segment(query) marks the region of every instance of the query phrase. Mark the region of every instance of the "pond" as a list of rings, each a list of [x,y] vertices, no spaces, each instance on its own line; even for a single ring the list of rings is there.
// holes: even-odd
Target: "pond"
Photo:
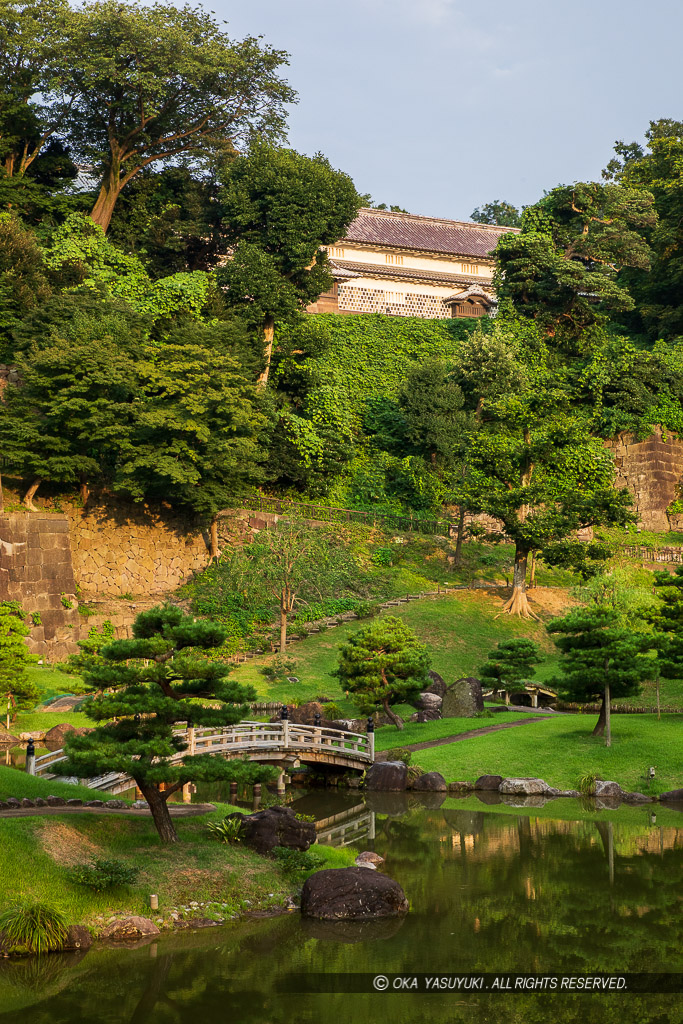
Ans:
[[[374,849],[385,857],[384,871],[402,884],[411,902],[411,912],[405,919],[357,926],[303,921],[297,913],[165,937],[134,950],[94,949],[85,955],[49,956],[40,961],[0,962],[0,1024],[28,1020],[35,1024],[184,1024],[188,1022],[372,1022],[376,1024],[414,1024],[419,1021],[528,1024],[555,1021],[588,1024],[662,1024],[683,1020],[683,994],[540,992],[498,993],[452,991],[447,993],[304,991],[312,973],[327,973],[329,990],[350,974],[434,972],[683,972],[683,813],[647,807],[595,812],[569,800],[532,810],[432,795],[421,800],[404,794],[344,794],[327,792],[296,799],[296,809],[322,819],[322,838],[334,844],[351,841],[360,849]]]

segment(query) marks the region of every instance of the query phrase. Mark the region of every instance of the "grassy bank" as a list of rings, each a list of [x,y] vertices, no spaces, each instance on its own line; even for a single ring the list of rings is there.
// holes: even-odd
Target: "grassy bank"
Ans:
[[[1,766],[0,771],[0,800],[5,800],[9,797],[24,798],[45,797],[50,794],[67,798],[78,798],[90,800],[100,798],[107,799],[110,795],[96,792],[84,786],[60,782],[29,775],[18,769]]]
[[[525,713],[511,712],[497,712],[491,715],[484,714],[474,718],[447,718],[424,723],[407,722],[403,730],[399,731],[393,726],[386,726],[377,730],[375,736],[375,750],[380,751],[403,747],[410,744],[436,740],[487,727],[523,720],[527,717]]]
[[[620,715],[612,718],[613,746],[606,748],[603,740],[591,736],[595,715],[562,715],[537,722],[524,728],[505,730],[451,744],[415,752],[412,761],[428,771],[440,771],[449,782],[458,779],[473,781],[482,774],[541,777],[550,785],[563,789],[576,788],[579,778],[586,773],[597,773],[601,778],[617,781],[624,789],[654,794],[683,786],[683,718],[677,715],[662,716],[661,720],[649,715]],[[656,767],[656,777],[651,786],[644,777],[650,765]]]
[[[217,842],[206,830],[207,821],[218,820],[236,808],[221,804],[214,813],[195,818],[175,820],[180,842],[171,846],[161,846],[151,819],[107,815],[82,816],[70,815],[0,819],[0,847],[2,851],[2,871],[0,875],[0,912],[17,899],[44,902],[63,913],[70,923],[84,923],[98,928],[113,914],[140,914],[169,924],[171,911],[178,910],[187,920],[195,916],[222,919],[244,912],[282,907],[301,882],[285,872],[275,860],[260,855],[240,844],[228,845]],[[114,858],[140,871],[133,886],[97,893],[70,880],[69,871],[75,864],[88,863],[97,858]],[[351,848],[340,850],[316,846],[325,866],[348,866],[357,854]],[[149,893],[159,895],[159,913],[149,911]],[[192,901],[205,906],[187,909]]]

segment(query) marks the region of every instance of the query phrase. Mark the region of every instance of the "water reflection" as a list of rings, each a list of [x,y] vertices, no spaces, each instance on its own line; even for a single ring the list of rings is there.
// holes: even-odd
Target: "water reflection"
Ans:
[[[273,1023],[325,1020],[409,1024],[420,1021],[527,1024],[550,1021],[604,1024],[680,1021],[680,996],[611,994],[428,995],[292,994],[280,990],[290,976],[309,972],[520,971],[682,971],[683,825],[650,825],[649,809],[618,821],[566,821],[538,815],[485,810],[475,798],[433,809],[416,797],[403,794],[371,794],[366,802],[356,794],[311,794],[294,802],[295,809],[314,814],[333,841],[355,831],[363,848],[373,848],[385,858],[385,871],[401,882],[411,900],[411,913],[403,920],[363,924],[305,922],[293,915],[165,938],[148,947],[131,951],[97,949],[76,960],[48,957],[40,968],[0,962],[0,1023],[13,1024],[29,1010],[33,1024],[183,1024],[197,1019]]]

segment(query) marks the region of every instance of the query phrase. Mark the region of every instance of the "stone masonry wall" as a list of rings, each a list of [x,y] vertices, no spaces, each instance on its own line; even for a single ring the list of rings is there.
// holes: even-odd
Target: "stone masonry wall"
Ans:
[[[627,487],[634,497],[634,505],[641,524],[646,529],[660,532],[680,528],[683,516],[667,516],[667,508],[679,495],[679,487],[683,479],[683,441],[671,435],[664,436],[658,427],[653,434],[643,441],[635,441],[631,435],[624,433],[605,443],[614,456],[617,473],[615,482],[617,487]]]
[[[0,601],[19,601],[27,614],[27,624],[31,626],[32,616],[36,615],[37,624],[32,626],[28,644],[33,653],[51,660],[60,660],[77,651],[76,643],[79,638],[79,617],[77,609],[76,588],[72,565],[68,520],[64,515],[41,513],[0,514]]]
[[[108,597],[126,595],[159,595],[172,591],[207,564],[209,553],[205,536],[180,517],[169,515],[163,517],[151,513],[148,509],[114,502],[110,498],[106,505],[89,505],[84,509],[72,508],[67,511],[73,555],[74,576],[85,597],[96,595]]]

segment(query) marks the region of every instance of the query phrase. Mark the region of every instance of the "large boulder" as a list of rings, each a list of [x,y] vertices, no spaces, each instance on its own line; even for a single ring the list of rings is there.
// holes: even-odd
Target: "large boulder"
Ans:
[[[424,692],[431,693],[443,698],[447,687],[445,680],[440,675],[431,669],[428,674],[430,681],[430,685],[426,687]]]
[[[484,710],[484,705],[481,684],[479,680],[473,677],[464,677],[448,687],[444,695],[441,711],[443,718],[456,717],[471,717]]]
[[[20,739],[0,727],[0,749],[9,749],[20,744]]]
[[[227,817],[242,820],[242,841],[261,854],[269,853],[276,847],[284,847],[305,851],[316,841],[315,823],[299,820],[292,809],[288,807],[274,806],[250,815],[235,812]]]
[[[415,779],[412,786],[413,792],[447,792],[447,785],[442,775],[437,772],[428,772]]]
[[[76,729],[73,725],[66,723],[61,723],[54,726],[46,732],[43,742],[48,751],[53,752],[64,748],[66,739],[69,734],[75,734]]]
[[[357,920],[392,917],[405,914],[410,906],[404,892],[398,883],[384,875],[359,867],[328,869],[314,873],[304,883],[301,900],[301,916],[326,920]]]
[[[366,789],[373,791],[396,792],[404,791],[407,786],[407,767],[403,761],[385,761],[373,763],[366,773]]]
[[[499,792],[502,794],[530,796],[546,794],[549,788],[547,784],[544,780],[537,778],[506,778],[499,784]]]
[[[498,792],[500,786],[503,781],[503,777],[499,775],[482,775],[474,782],[474,789],[477,791],[493,791]]]
[[[658,799],[663,802],[676,802],[683,803],[683,789],[674,789],[676,790],[667,791],[659,795]]]
[[[384,858],[380,855],[373,851],[362,851],[357,857],[355,862],[357,866],[370,866],[375,868],[384,862]]]
[[[598,780],[595,784],[595,797],[602,799],[623,799],[624,794],[620,785],[613,781]]]
[[[130,916],[113,921],[101,932],[100,937],[115,942],[135,942],[144,937],[159,934],[159,928],[149,919],[139,916]]]
[[[418,708],[419,711],[433,711],[440,712],[442,705],[442,698],[437,694],[426,691],[419,694],[419,696],[414,706]]]
[[[71,925],[68,929],[64,947],[65,950],[71,950],[80,949],[85,950],[89,949],[93,942],[92,935],[89,929],[83,925]]]

